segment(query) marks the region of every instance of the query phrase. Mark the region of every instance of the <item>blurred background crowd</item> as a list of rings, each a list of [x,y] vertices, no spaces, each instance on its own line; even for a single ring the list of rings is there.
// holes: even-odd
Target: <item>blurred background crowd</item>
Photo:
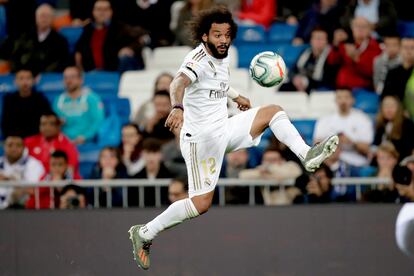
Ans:
[[[295,179],[295,185],[287,188],[255,188],[255,201],[267,205],[340,202],[414,202],[414,13],[410,12],[410,2],[401,0],[319,0],[314,1],[258,0],[227,1],[223,0],[116,0],[0,0],[0,92],[1,122],[0,181],[41,181],[91,179],[172,179],[169,188],[161,188],[161,201],[164,205],[187,196],[186,167],[180,152],[179,139],[163,126],[171,109],[169,85],[182,59],[174,54],[177,49],[187,51],[193,47],[187,22],[202,10],[217,4],[227,5],[233,12],[239,26],[239,33],[231,52],[235,61],[234,71],[245,73],[243,78],[234,77],[232,81],[242,83],[248,80],[247,68],[252,57],[261,50],[274,50],[283,56],[290,72],[281,87],[254,95],[265,103],[272,94],[289,97],[292,104],[304,109],[294,98],[303,97],[310,98],[320,94],[316,110],[328,105],[330,113],[292,119],[308,143],[316,143],[333,134],[340,135],[340,148],[314,175],[305,174],[301,164],[290,151],[266,131],[258,147],[226,154],[221,178],[284,180]],[[107,193],[111,190],[111,206],[122,206],[123,194],[121,188],[100,188],[98,197],[93,195],[93,188],[83,189],[73,184],[62,188],[40,188],[40,208],[92,207],[98,199],[101,206],[107,205]],[[34,189],[13,189],[0,186],[0,208],[34,208]],[[332,179],[344,177],[370,177],[392,179],[391,184],[363,187],[361,198],[357,199],[354,185],[332,185]],[[225,191],[227,204],[244,204],[249,202],[249,187],[228,187]],[[144,76],[125,98],[120,89],[128,85],[130,73]],[[130,206],[138,206],[138,187],[128,187],[128,202]],[[153,66],[163,61],[156,51],[163,51],[168,59],[174,59],[177,66]],[[154,206],[154,188],[145,187],[145,206]],[[150,96],[141,97],[140,85],[150,88]],[[248,96],[259,87],[249,84]],[[146,78],[145,72],[152,72],[152,78]]]

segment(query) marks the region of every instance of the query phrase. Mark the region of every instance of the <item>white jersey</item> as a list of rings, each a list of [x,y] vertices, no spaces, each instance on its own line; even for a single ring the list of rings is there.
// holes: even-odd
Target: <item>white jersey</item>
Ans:
[[[198,141],[207,140],[221,134],[225,129],[228,116],[227,107],[227,92],[229,88],[229,57],[222,59],[217,59],[211,56],[203,44],[201,44],[185,56],[184,62],[177,73],[183,73],[190,78],[191,84],[186,88],[183,101],[184,109],[184,122],[182,130],[182,134],[194,141]]]

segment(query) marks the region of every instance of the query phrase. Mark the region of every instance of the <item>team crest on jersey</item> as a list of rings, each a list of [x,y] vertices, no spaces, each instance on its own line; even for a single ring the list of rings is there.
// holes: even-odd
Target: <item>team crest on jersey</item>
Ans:
[[[189,61],[186,65],[186,67],[188,67],[192,69],[194,68],[194,63],[190,62]]]
[[[211,184],[211,180],[209,178],[205,178],[204,183],[205,185],[210,186]]]

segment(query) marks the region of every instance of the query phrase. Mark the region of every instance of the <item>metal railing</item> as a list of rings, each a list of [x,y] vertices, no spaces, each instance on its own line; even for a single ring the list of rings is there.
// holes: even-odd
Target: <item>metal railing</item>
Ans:
[[[171,181],[170,179],[156,179],[152,180],[144,179],[116,179],[114,180],[82,180],[33,182],[9,181],[0,181],[0,187],[25,188],[34,188],[35,208],[39,210],[39,187],[59,188],[69,184],[74,184],[81,187],[88,188],[93,187],[94,207],[100,208],[99,197],[99,188],[111,188],[122,187],[122,208],[128,208],[128,188],[133,187],[138,188],[138,207],[145,207],[144,201],[145,195],[145,187],[155,187],[155,207],[161,207],[161,187],[167,187]],[[255,187],[263,187],[270,190],[271,187],[278,187],[281,189],[294,185],[294,179],[285,181],[267,180],[251,180],[232,178],[218,180],[218,187],[219,205],[223,207],[226,203],[225,196],[225,187],[249,187],[249,205],[255,205]],[[347,178],[335,178],[331,181],[333,185],[352,185],[356,187],[356,197],[359,201],[362,195],[361,190],[361,185],[378,185],[391,184],[392,180],[387,178],[367,177],[351,177]],[[108,189],[106,196],[107,207],[112,208],[112,189]],[[50,196],[52,201],[54,201],[54,190],[50,188]]]

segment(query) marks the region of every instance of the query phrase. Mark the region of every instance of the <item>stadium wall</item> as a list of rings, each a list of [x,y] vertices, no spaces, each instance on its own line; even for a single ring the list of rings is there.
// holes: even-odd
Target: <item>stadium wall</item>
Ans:
[[[203,217],[170,230],[160,235],[153,245],[151,257],[152,268],[146,272],[139,270],[133,261],[130,243],[127,232],[131,224],[148,221],[162,210],[156,209],[38,211],[0,211],[0,275],[198,275],[224,275],[228,276],[279,275],[414,275],[414,260],[410,260],[396,249],[394,234],[396,216],[401,205],[329,205],[324,206],[254,207],[236,207],[214,208]]]

